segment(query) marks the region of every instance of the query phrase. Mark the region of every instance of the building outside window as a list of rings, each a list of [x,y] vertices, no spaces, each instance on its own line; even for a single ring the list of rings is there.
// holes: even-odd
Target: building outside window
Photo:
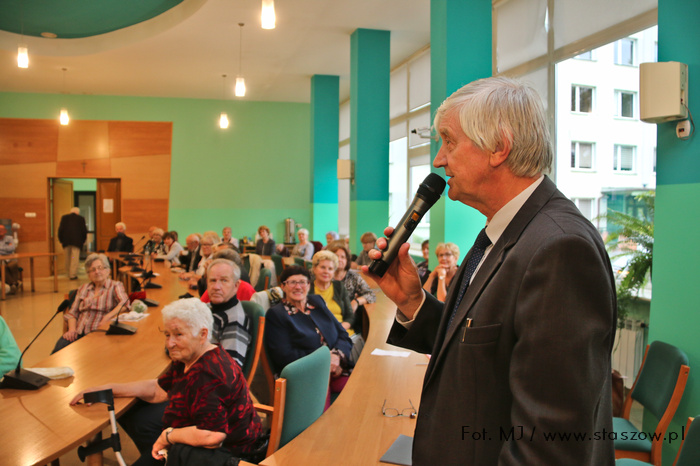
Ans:
[[[614,55],[614,63],[619,65],[635,66],[635,58],[636,41],[631,38],[625,38],[615,42]]]
[[[628,145],[618,145],[616,144],[614,148],[613,166],[613,170],[617,172],[635,172],[635,161],[636,147]]]
[[[590,113],[593,111],[593,100],[594,88],[586,86],[572,85],[571,90],[571,112]]]
[[[576,169],[585,169],[590,170],[594,168],[594,143],[579,142],[575,141],[571,143],[571,168]]]
[[[616,109],[616,117],[635,118],[635,101],[636,95],[634,92],[617,90],[615,91]]]

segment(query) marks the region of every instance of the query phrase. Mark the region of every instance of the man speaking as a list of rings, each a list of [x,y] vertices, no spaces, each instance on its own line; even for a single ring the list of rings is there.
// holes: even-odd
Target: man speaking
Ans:
[[[390,343],[432,355],[424,381],[413,446],[413,465],[610,465],[614,463],[613,441],[593,440],[594,432],[612,431],[610,357],[616,326],[616,298],[611,265],[598,231],[544,174],[551,169],[553,155],[542,102],[533,89],[509,78],[495,77],[469,83],[444,101],[436,113],[434,126],[443,142],[433,165],[446,171],[450,199],[472,206],[486,216],[486,224],[460,268],[443,303],[422,290],[419,277],[405,243],[383,277],[374,276],[382,289],[398,306],[397,317],[389,336]],[[586,440],[566,440],[567,434],[585,432]],[[380,259],[381,252],[373,249],[371,259]],[[380,250],[386,247],[386,239],[377,241]]]

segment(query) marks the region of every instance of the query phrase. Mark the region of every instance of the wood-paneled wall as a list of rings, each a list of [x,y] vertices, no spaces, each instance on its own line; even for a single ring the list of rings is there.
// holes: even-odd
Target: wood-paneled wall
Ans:
[[[128,227],[127,233],[136,240],[154,224],[167,230],[168,220],[172,131],[172,122],[71,121],[68,126],[62,126],[55,120],[17,119],[0,118],[0,218],[9,218],[20,224],[18,252],[49,251],[49,231],[48,178],[109,178],[121,180],[122,220]],[[37,260],[36,276],[48,275],[48,261]],[[24,217],[27,212],[35,213],[36,217]]]

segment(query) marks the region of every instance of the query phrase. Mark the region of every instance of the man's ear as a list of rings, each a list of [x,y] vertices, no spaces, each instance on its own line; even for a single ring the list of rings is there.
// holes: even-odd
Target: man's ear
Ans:
[[[510,153],[511,149],[511,143],[509,139],[504,138],[497,146],[495,151],[490,154],[489,161],[490,165],[494,168],[498,167],[506,161]]]

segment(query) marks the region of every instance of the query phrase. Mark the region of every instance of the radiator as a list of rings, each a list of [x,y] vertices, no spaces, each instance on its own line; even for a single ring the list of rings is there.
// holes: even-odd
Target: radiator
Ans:
[[[631,389],[643,360],[645,348],[645,331],[646,325],[643,321],[626,319],[624,328],[617,330],[616,338],[612,356],[612,368],[618,370],[623,377],[625,388]]]

